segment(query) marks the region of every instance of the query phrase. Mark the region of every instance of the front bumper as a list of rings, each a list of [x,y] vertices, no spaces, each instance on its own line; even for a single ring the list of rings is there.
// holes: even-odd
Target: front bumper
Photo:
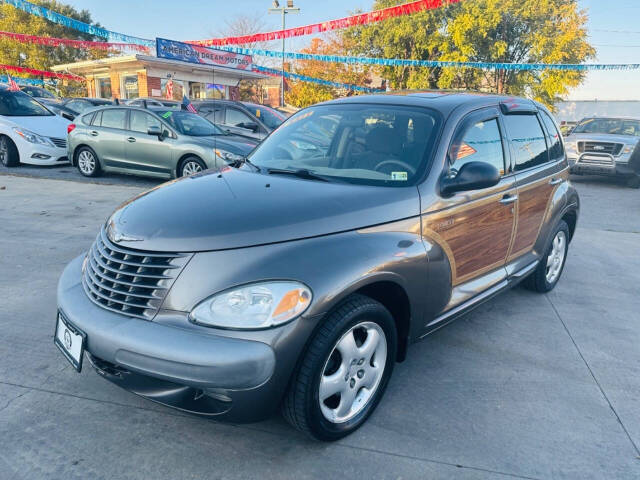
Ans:
[[[86,296],[81,281],[81,268],[83,257],[78,257],[65,268],[58,285],[58,307],[64,316],[87,335],[86,348],[90,362],[102,376],[126,389],[151,400],[192,413],[221,417],[235,421],[252,421],[264,418],[273,412],[282,394],[281,382],[271,382],[276,366],[276,355],[271,345],[258,341],[225,337],[153,321],[141,320],[110,312],[97,306]],[[165,312],[169,317],[177,312]]]
[[[634,171],[630,168],[628,163],[617,162],[613,159],[606,159],[606,161],[600,162],[587,162],[581,157],[569,157],[570,172],[575,174],[588,175],[628,176],[634,175]]]
[[[34,165],[45,166],[60,165],[68,163],[67,149],[38,144],[34,144],[26,141],[16,135],[17,138],[12,137],[19,153],[21,163]]]

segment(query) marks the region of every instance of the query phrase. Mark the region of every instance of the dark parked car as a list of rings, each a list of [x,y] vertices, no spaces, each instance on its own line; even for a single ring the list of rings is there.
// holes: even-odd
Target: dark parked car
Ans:
[[[19,89],[30,96],[39,100],[46,99],[55,100],[60,99],[55,94],[44,88],[35,86],[21,86]]]
[[[196,173],[212,168],[218,168],[241,161],[257,145],[258,141],[228,134],[195,113],[167,108],[146,108],[118,105],[89,110],[69,126],[68,143],[68,155],[72,162],[84,176],[92,177],[100,175],[103,171],[119,173],[126,173],[166,178],[173,178]]]
[[[198,113],[219,126],[224,130],[230,133],[262,140],[283,122],[286,117],[280,112],[262,105],[225,100],[205,100],[203,101],[194,101],[193,104]]]
[[[502,291],[523,281],[534,291],[549,292],[560,279],[578,217],[579,197],[568,179],[568,166],[559,130],[546,108],[529,100],[493,96],[423,93],[351,97],[311,107],[295,114],[262,143],[239,167],[192,176],[146,192],[116,210],[103,226],[90,250],[68,264],[58,284],[58,315],[55,343],[79,371],[85,354],[99,374],[126,389],[165,405],[214,418],[248,422],[266,417],[280,405],[286,419],[297,428],[322,440],[335,440],[359,428],[378,405],[397,361],[405,359],[408,346]]]
[[[576,125],[566,139],[568,157],[571,173],[585,175],[599,175],[616,176],[625,178],[629,187],[640,188],[640,175],[633,169],[633,164],[640,161],[640,119],[595,117],[584,119]]]
[[[107,99],[83,97],[78,97],[76,98],[71,98],[54,100],[46,99],[38,99],[50,110],[56,114],[64,117],[70,120],[74,120],[78,115],[92,108],[109,105],[113,104],[112,100]]]
[[[127,101],[125,105],[134,106],[144,106],[145,102],[146,102],[147,107],[155,107],[162,108],[166,107],[178,110],[182,108],[182,103],[174,100],[160,99],[162,98],[143,97],[145,98],[138,98]]]

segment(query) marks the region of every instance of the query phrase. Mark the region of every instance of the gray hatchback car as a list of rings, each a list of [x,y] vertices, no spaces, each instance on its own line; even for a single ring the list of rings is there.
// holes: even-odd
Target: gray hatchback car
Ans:
[[[280,406],[285,418],[295,427],[321,440],[337,440],[361,426],[379,403],[396,363],[405,359],[408,346],[504,290],[524,281],[530,289],[546,293],[559,282],[578,217],[580,199],[568,179],[568,165],[558,128],[546,108],[529,100],[495,96],[422,92],[349,98],[322,104],[297,112],[272,134],[238,167],[197,174],[146,192],[116,210],[105,223],[89,251],[69,263],[59,282],[55,344],[79,371],[85,356],[99,375],[143,397],[187,412],[234,421],[254,421],[265,418]]]
[[[89,111],[68,127],[68,156],[83,176],[95,177],[104,172],[126,173],[165,178],[173,178],[193,174],[211,168],[219,168],[231,163],[240,161],[257,145],[258,141],[226,133],[218,127],[196,114],[187,111],[164,107],[109,106]]]

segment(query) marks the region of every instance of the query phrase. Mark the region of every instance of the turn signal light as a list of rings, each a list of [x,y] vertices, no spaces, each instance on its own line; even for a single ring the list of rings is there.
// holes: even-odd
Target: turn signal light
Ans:
[[[76,125],[72,123],[73,124],[69,124],[67,128],[67,133],[70,134],[76,127]]]

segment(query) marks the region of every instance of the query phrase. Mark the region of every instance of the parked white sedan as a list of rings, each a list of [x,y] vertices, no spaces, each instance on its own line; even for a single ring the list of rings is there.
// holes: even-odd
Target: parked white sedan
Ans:
[[[0,162],[7,167],[14,167],[21,163],[37,165],[55,165],[68,162],[67,153],[67,126],[71,123],[67,120],[54,114],[30,96],[20,91],[12,91],[5,85],[0,85]]]

